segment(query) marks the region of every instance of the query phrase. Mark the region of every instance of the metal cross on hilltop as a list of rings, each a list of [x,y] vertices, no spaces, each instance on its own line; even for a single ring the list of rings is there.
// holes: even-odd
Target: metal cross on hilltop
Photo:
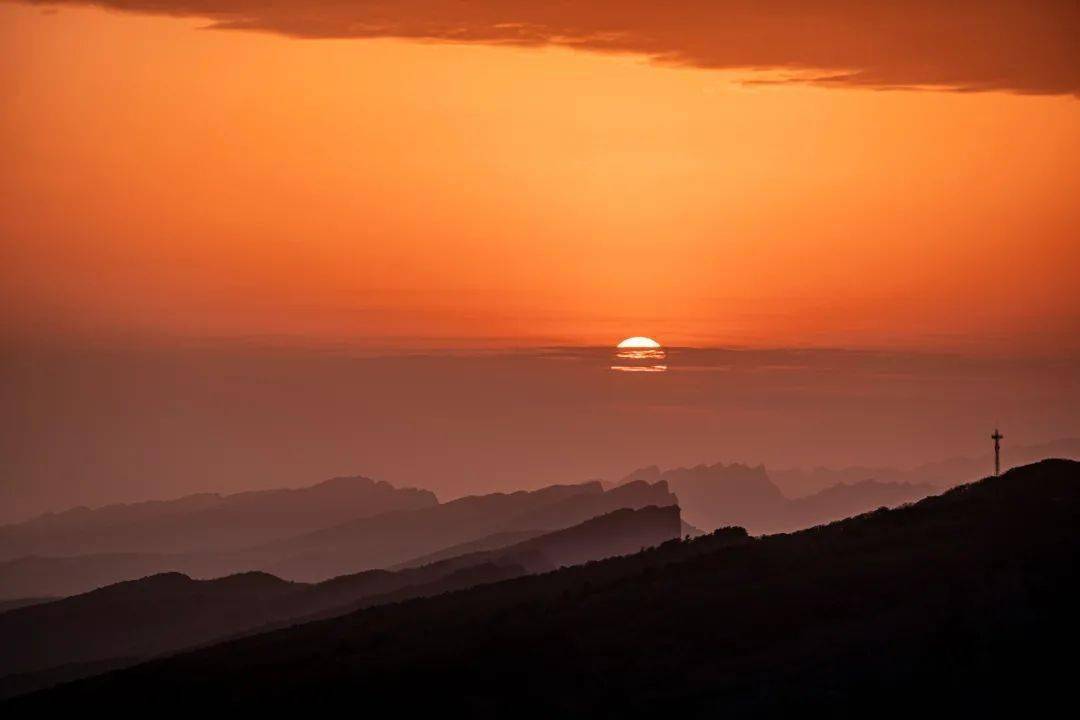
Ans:
[[[1000,440],[1004,438],[1004,437],[996,427],[991,437],[994,442],[994,464],[995,470],[994,475],[997,476],[1000,474]]]

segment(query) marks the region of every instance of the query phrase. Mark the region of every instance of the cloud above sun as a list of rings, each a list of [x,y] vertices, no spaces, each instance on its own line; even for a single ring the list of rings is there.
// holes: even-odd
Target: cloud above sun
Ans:
[[[396,38],[465,43],[566,46],[590,51],[635,53],[663,62],[706,68],[781,71],[764,81],[807,83],[829,86],[881,88],[927,88],[962,91],[998,90],[1036,94],[1080,94],[1080,4],[1073,0],[902,0],[888,3],[859,0],[677,0],[661,3],[651,0],[565,0],[545,3],[532,0],[283,0],[272,3],[253,0],[27,0],[41,6],[94,5],[127,11],[206,18],[211,28],[264,31],[304,38]]]

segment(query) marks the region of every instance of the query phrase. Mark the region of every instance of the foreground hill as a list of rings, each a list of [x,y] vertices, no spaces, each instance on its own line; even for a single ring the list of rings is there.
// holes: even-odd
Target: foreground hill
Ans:
[[[65,665],[110,662],[117,665],[312,615],[332,616],[366,606],[427,595],[632,552],[679,537],[681,523],[677,506],[615,511],[573,527],[529,539],[504,548],[473,553],[398,572],[372,571],[339,577],[317,584],[288,582],[264,573],[248,573],[212,580],[195,580],[176,572],[117,584],[81,595],[0,614],[0,675],[35,673]],[[23,678],[7,681],[8,692],[32,686],[41,678]],[[6,684],[0,679],[0,696]]]
[[[359,476],[334,478],[307,488],[270,490],[224,495],[204,493],[173,500],[111,505],[95,509],[82,507],[59,513],[50,513],[22,523],[0,527],[0,560],[32,555],[61,556],[97,554],[164,553],[235,550],[351,520],[398,510],[410,510],[437,505],[437,499],[431,491],[397,487]]]
[[[735,525],[744,527],[754,534],[793,531],[847,517],[884,506],[894,506],[918,500],[938,491],[936,487],[927,483],[883,482],[863,478],[839,482],[813,494],[793,499],[786,497],[763,466],[718,463],[663,471],[655,466],[640,468],[621,482],[665,482],[677,496],[686,522],[707,529]]]
[[[8,612],[7,611],[39,604],[52,601],[58,598],[42,597],[44,598],[18,598],[6,600],[0,600],[0,613]]]
[[[884,510],[790,535],[750,539],[738,532],[722,532],[688,542],[672,541],[653,551],[361,612],[251,637],[68,685],[17,701],[11,709],[25,712],[99,706],[157,707],[166,697],[171,709],[299,709],[360,703],[365,711],[444,716],[624,716],[739,717],[820,712],[877,715],[1018,709],[1036,715],[1071,692],[1072,663],[1056,664],[1074,652],[1078,623],[1075,607],[1080,541],[1080,463],[1047,460],[894,510]]]

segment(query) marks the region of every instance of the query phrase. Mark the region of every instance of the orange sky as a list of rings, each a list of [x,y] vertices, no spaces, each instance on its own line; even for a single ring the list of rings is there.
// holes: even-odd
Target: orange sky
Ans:
[[[0,6],[0,145],[5,151],[0,176],[0,318],[10,334],[209,337],[272,335],[364,345],[605,344],[643,333],[669,344],[1076,350],[1080,326],[1080,102],[1075,95],[868,89],[804,85],[745,85],[738,80],[776,75],[658,64],[636,54],[603,54],[563,48],[452,44],[394,39],[299,39],[268,33],[199,29],[206,21],[69,7],[54,12],[9,2]]]

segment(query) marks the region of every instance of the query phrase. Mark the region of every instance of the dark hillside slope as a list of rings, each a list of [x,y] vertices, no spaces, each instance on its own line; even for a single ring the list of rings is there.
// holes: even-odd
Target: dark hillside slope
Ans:
[[[1051,459],[894,510],[884,510],[797,533],[751,540],[732,532],[664,546],[632,556],[370,610],[252,637],[71,684],[15,702],[11,710],[66,709],[97,703],[113,706],[186,708],[301,709],[347,702],[377,712],[522,716],[791,716],[823,711],[874,716],[1020,709],[1030,715],[1069,693],[1077,635],[1076,591],[1080,540],[1080,463]]]
[[[57,599],[50,597],[39,597],[37,598],[18,598],[7,600],[0,600],[0,613],[6,612],[10,610],[37,605]]]
[[[262,573],[248,573],[211,580],[195,580],[176,572],[120,583],[79,595],[0,614],[0,678],[8,674],[40,674],[46,681],[59,666],[125,659],[129,662],[275,626],[294,624],[307,617],[331,617],[378,604],[431,595],[582,562],[635,552],[677,537],[681,528],[678,506],[619,510],[575,526],[491,551],[473,553],[395,572],[377,570],[341,576],[318,584],[293,583]],[[12,686],[34,687],[27,677]],[[4,682],[0,679],[0,697],[4,696]]]

